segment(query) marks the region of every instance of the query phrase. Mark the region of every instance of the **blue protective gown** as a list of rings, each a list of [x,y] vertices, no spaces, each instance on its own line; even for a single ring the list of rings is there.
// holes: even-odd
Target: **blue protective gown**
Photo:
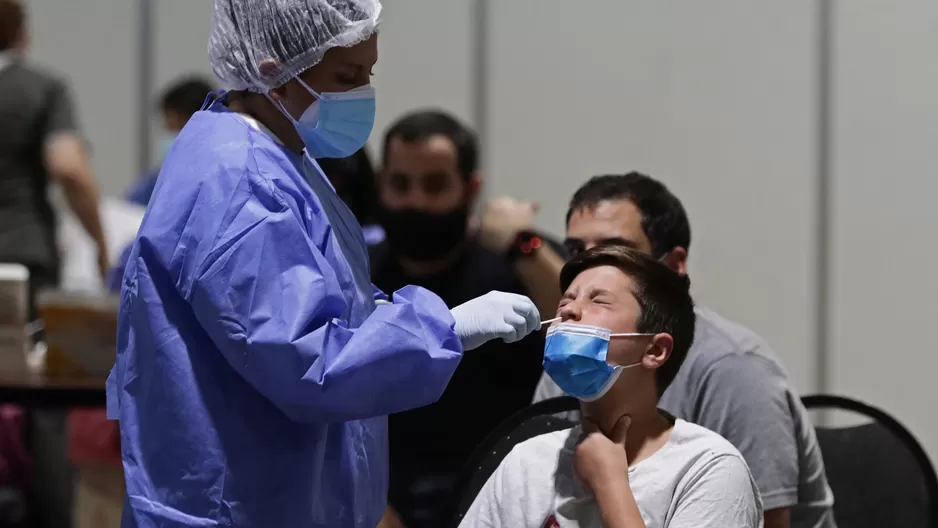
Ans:
[[[122,526],[280,528],[376,526],[385,506],[388,477],[386,415],[438,400],[463,354],[449,310],[435,294],[413,286],[394,293],[393,304],[375,306],[376,292],[368,279],[367,249],[359,227],[312,160],[290,153],[243,117],[216,103],[190,120],[168,155],[124,273],[120,304],[117,360],[108,382],[108,416],[119,419],[127,492]]]

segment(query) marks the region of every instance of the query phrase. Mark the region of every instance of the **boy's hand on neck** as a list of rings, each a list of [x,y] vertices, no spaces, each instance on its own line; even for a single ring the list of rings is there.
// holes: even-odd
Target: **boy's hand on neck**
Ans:
[[[576,448],[574,456],[574,471],[583,484],[593,493],[601,513],[603,525],[608,528],[645,528],[645,524],[631,490],[628,478],[628,468],[629,464],[626,448],[627,432],[632,420],[627,415],[621,417],[608,435],[604,434],[596,423],[587,418],[583,422],[583,434]]]
[[[589,419],[584,419],[582,426],[582,436],[576,447],[574,458],[574,470],[577,476],[588,489],[592,491],[598,488],[610,486],[617,487],[623,483],[628,484],[628,459],[625,446],[628,428],[632,419],[628,416],[623,416],[618,420],[613,429],[608,435],[603,433],[597,423]]]

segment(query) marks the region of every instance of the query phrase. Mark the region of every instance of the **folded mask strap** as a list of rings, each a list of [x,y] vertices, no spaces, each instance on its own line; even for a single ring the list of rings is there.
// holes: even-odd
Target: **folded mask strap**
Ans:
[[[317,92],[313,89],[299,77],[294,78],[312,95],[318,100],[321,100],[322,98],[321,94]]]
[[[295,125],[297,124],[297,120],[289,114],[284,107],[281,102],[274,100],[268,93],[264,93],[265,97],[270,101],[272,105],[280,111],[289,121]]]
[[[595,396],[587,398],[583,397],[579,398],[581,401],[590,402],[597,400],[605,395],[612,387],[618,379],[622,372],[626,369],[638,366],[642,364],[640,361],[635,363],[623,366],[617,366],[613,367],[613,373],[611,374],[602,388]]]
[[[591,402],[599,399],[605,395],[612,387],[618,379],[624,367],[614,367],[613,371],[597,394],[591,397],[579,397],[580,400],[586,402]]]
[[[608,340],[609,336],[609,330],[598,327],[566,323],[561,323],[550,327],[549,326],[547,335],[562,334],[592,337]]]

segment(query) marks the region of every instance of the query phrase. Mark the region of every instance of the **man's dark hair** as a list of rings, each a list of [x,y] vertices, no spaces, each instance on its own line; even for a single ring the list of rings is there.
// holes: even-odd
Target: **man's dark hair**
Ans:
[[[573,213],[580,209],[593,207],[604,201],[626,199],[634,203],[641,213],[641,225],[652,246],[652,256],[659,258],[676,247],[682,247],[688,252],[691,240],[691,232],[688,218],[685,210],[679,199],[662,183],[637,171],[623,175],[605,175],[593,177],[576,191],[570,203],[566,218],[568,224]]]
[[[0,51],[5,51],[15,46],[25,30],[26,16],[25,9],[21,2],[17,0],[0,0]]]
[[[160,99],[159,105],[161,109],[176,112],[189,118],[201,108],[207,96],[214,88],[210,83],[200,78],[194,77],[190,77],[176,82],[166,89]]]
[[[445,137],[451,141],[455,147],[457,154],[457,167],[464,179],[468,181],[478,168],[478,142],[475,134],[454,117],[444,112],[435,110],[422,110],[405,115],[391,125],[385,135],[383,147],[383,160],[387,160],[389,143],[394,138],[398,138],[407,143],[411,143],[425,140],[437,135]]]
[[[637,331],[641,333],[667,333],[673,337],[673,348],[667,361],[656,370],[656,385],[659,398],[673,381],[685,359],[693,341],[695,326],[694,304],[690,292],[690,279],[685,275],[679,274],[655,259],[635,249],[623,246],[608,245],[595,247],[579,254],[564,266],[560,275],[561,291],[565,291],[579,274],[589,269],[601,266],[615,266],[632,279],[634,296],[641,309],[637,324]]]

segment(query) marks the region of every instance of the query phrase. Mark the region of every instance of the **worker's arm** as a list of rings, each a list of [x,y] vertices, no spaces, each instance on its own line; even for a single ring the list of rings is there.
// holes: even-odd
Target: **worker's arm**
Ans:
[[[521,232],[533,229],[537,205],[531,202],[521,202],[505,196],[494,200],[489,204],[480,222],[478,235],[480,243],[489,250],[499,254],[506,254]],[[514,264],[516,271],[524,286],[526,294],[536,303],[543,319],[551,318],[556,311],[560,301],[559,275],[565,261],[550,244],[545,243],[531,256],[517,259]]]
[[[339,280],[331,264],[309,236],[303,214],[257,187],[258,193],[247,194],[254,183],[244,185],[244,193],[233,197],[241,203],[211,217],[212,223],[224,216],[226,223],[216,235],[213,228],[190,216],[187,223],[198,227],[199,238],[191,240],[184,234],[179,251],[202,252],[196,245],[209,244],[210,249],[195,268],[193,283],[180,289],[190,303],[199,322],[230,364],[256,389],[292,419],[305,422],[339,422],[384,415],[430,404],[440,397],[462,356],[462,345],[454,330],[455,321],[444,302],[429,291],[411,286],[393,293],[393,304],[382,304],[357,328],[348,328],[347,290],[356,286]],[[314,225],[327,226],[329,221],[317,210],[308,221]],[[146,254],[156,242],[140,237],[140,252]]]
[[[97,247],[99,271],[103,278],[108,269],[107,248],[99,211],[99,190],[90,165],[88,153],[77,130],[73,108],[66,87],[60,84],[49,93],[45,117],[44,163],[51,180],[61,186],[69,206]]]

